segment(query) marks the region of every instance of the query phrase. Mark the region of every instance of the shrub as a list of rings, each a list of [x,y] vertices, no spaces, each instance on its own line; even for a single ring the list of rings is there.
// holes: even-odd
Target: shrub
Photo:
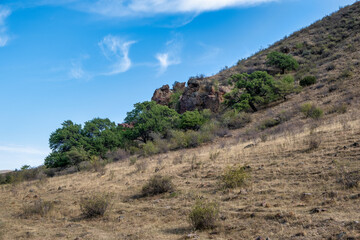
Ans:
[[[121,148],[118,149],[114,151],[110,151],[106,153],[108,154],[105,155],[106,158],[112,160],[110,161],[117,162],[123,160],[129,157],[129,152],[123,149],[119,149]]]
[[[308,146],[308,149],[306,150],[310,151],[314,150],[318,148],[319,148],[319,147],[321,143],[321,139],[319,137],[312,134],[313,135],[310,135],[308,139],[307,138],[306,142]]]
[[[322,117],[323,115],[323,110],[310,103],[306,103],[301,106],[301,111],[304,115],[306,118],[310,117],[314,119],[318,119]]]
[[[34,215],[38,215],[42,217],[46,216],[54,207],[54,206],[53,202],[48,201],[44,201],[40,199],[38,200],[37,200],[32,204],[28,205],[24,205],[22,209],[22,213],[21,216],[26,218]]]
[[[3,235],[4,235],[3,229],[5,228],[5,224],[0,220],[0,240],[3,239]]]
[[[347,112],[347,105],[344,103],[340,104],[338,104],[333,106],[328,110],[328,114],[338,113],[339,114],[343,114]]]
[[[236,129],[244,127],[249,123],[251,122],[251,115],[247,113],[243,112],[238,113],[237,111],[233,110],[226,112],[222,117],[222,123],[228,127],[230,129]]]
[[[206,202],[202,200],[198,200],[193,207],[190,213],[189,218],[192,225],[196,230],[211,229],[216,227],[218,218],[219,218],[219,206],[217,203],[213,202]]]
[[[150,156],[155,154],[159,152],[159,150],[157,146],[151,141],[149,141],[143,145],[142,144],[142,148],[144,156]]]
[[[148,183],[143,186],[142,191],[143,196],[151,196],[160,194],[168,192],[172,192],[174,190],[174,186],[170,178],[165,176],[156,175],[149,179]]]
[[[316,83],[316,77],[314,76],[308,76],[304,77],[304,78],[300,80],[299,84],[303,87],[312,85]]]
[[[285,73],[285,70],[297,70],[299,66],[298,62],[290,55],[274,51],[267,55],[267,64],[278,68],[282,70],[282,73]]]
[[[232,167],[227,167],[224,172],[224,173],[221,178],[221,183],[223,188],[235,188],[243,186],[250,177],[249,173],[244,166],[234,166]]]
[[[203,115],[197,110],[193,111],[188,111],[184,113],[180,116],[180,128],[185,129],[191,129],[196,130],[198,129],[204,124],[205,120]]]
[[[265,129],[273,127],[278,125],[282,122],[279,119],[271,118],[267,119],[266,119],[262,121],[261,122],[258,127],[259,130],[265,130]]]
[[[84,218],[91,218],[104,216],[104,215],[110,206],[110,195],[98,193],[88,197],[82,198],[81,197],[80,204],[80,209]]]

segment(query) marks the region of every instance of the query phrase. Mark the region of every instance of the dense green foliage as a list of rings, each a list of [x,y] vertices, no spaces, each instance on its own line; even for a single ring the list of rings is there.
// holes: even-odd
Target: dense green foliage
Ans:
[[[170,109],[169,107],[157,104],[153,101],[146,101],[148,102],[138,103],[133,106],[135,107],[132,111],[127,113],[127,117],[125,118],[125,122],[129,124],[134,124],[134,128],[133,128],[129,137],[134,140],[139,138],[145,143],[152,138],[150,133],[159,133],[164,135],[167,131],[171,129],[176,128],[179,122],[179,115],[174,109]]]
[[[198,230],[209,229],[215,228],[217,226],[217,222],[219,217],[219,205],[215,202],[207,202],[203,200],[198,200],[193,207],[190,213],[189,218],[190,221],[194,229]]]
[[[207,120],[202,113],[201,113],[197,110],[193,111],[188,111],[181,115],[180,118],[180,128],[183,129],[189,129],[198,130],[205,122]]]
[[[267,64],[271,66],[277,67],[277,68],[281,69],[282,73],[284,74],[286,70],[290,70],[289,71],[293,70],[297,70],[299,66],[298,62],[290,55],[289,55],[275,51],[267,55]]]
[[[308,76],[304,77],[304,78],[300,80],[299,84],[303,87],[312,85],[316,83],[316,77],[314,76]]]
[[[236,74],[231,77],[230,83],[235,85],[233,89],[230,93],[225,94],[225,104],[235,109],[240,110],[247,110],[251,108],[253,111],[257,111],[256,104],[264,104],[268,103],[277,98],[275,85],[275,81],[273,77],[267,73],[262,71],[257,71],[250,74],[245,73],[241,74]]]

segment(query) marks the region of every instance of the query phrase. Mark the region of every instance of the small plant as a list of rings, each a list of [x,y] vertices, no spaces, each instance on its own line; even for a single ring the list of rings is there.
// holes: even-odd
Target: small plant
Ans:
[[[329,109],[327,113],[330,114],[336,113],[341,114],[343,114],[347,112],[347,105],[344,103],[340,104],[338,104],[333,106]]]
[[[266,119],[261,122],[258,127],[259,130],[265,130],[265,129],[273,127],[278,125],[282,122],[279,119],[271,118],[267,119]]]
[[[148,183],[143,186],[142,191],[143,196],[151,196],[174,191],[174,186],[170,178],[165,176],[155,175],[148,181]]]
[[[250,175],[246,168],[247,167],[239,166],[235,166],[231,167],[227,167],[224,172],[224,173],[221,178],[221,184],[223,188],[235,188],[240,187],[246,184],[246,182],[250,177]]]
[[[323,115],[323,110],[310,103],[306,103],[302,105],[300,110],[304,115],[307,118],[312,117],[310,118],[317,119],[318,119],[322,117]]]
[[[135,156],[133,156],[129,158],[130,165],[134,165],[137,161],[137,157]]]
[[[203,200],[197,200],[190,213],[189,217],[192,227],[197,230],[211,229],[216,227],[217,225],[217,221],[219,217],[219,205],[215,202],[207,202]]]
[[[304,78],[300,80],[299,84],[303,87],[312,85],[316,83],[316,77],[314,76],[308,76],[304,77]]]
[[[318,137],[314,135],[310,135],[307,141],[306,142],[308,146],[308,149],[306,150],[310,151],[314,150],[320,147],[321,141],[322,140]]]
[[[216,160],[219,156],[220,155],[220,151],[216,151],[218,152],[210,153],[209,157],[211,161],[212,161]]]
[[[26,218],[34,215],[38,215],[42,217],[45,217],[54,207],[54,206],[53,202],[48,201],[44,201],[40,199],[38,200],[37,200],[32,204],[28,205],[24,205],[22,209],[22,213],[21,216]]]
[[[3,230],[5,226],[5,225],[0,219],[0,240],[3,239],[4,232],[3,231]]]
[[[224,125],[225,125],[230,129],[238,129],[244,127],[249,123],[251,122],[251,117],[249,113],[242,112],[238,113],[237,111],[233,110],[226,112],[222,117],[222,121]]]
[[[338,182],[342,184],[346,189],[356,188],[360,187],[360,171],[357,171],[349,172],[343,169],[338,180]]]
[[[85,218],[92,218],[104,216],[104,215],[110,206],[110,195],[106,194],[102,194],[98,193],[100,194],[95,194],[91,196],[83,198],[81,198],[80,203],[80,209],[82,213]]]

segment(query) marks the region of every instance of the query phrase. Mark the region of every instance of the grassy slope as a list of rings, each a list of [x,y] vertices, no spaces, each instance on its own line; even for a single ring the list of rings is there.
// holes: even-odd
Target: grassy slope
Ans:
[[[211,144],[199,148],[179,151],[138,160],[137,164],[130,166],[128,160],[108,165],[104,174],[85,172],[38,181],[0,187],[0,238],[11,239],[183,239],[192,232],[187,217],[192,205],[199,196],[219,202],[222,218],[217,229],[195,233],[201,239],[255,239],[258,235],[275,239],[335,239],[360,238],[360,205],[359,188],[348,189],[340,180],[352,173],[360,175],[360,147],[350,146],[355,142],[360,143],[359,92],[360,31],[345,30],[336,26],[350,26],[351,22],[341,25],[342,20],[359,19],[360,2],[351,7],[343,9],[338,13],[299,32],[272,47],[274,49],[307,41],[313,50],[321,41],[314,38],[323,39],[328,47],[328,33],[338,28],[335,35],[350,34],[333,46],[330,55],[293,53],[303,63],[302,70],[306,74],[305,70],[311,65],[310,72],[318,76],[320,80],[316,85],[305,89],[299,94],[290,96],[289,100],[253,114],[253,120],[270,118],[283,111],[292,112],[290,121],[261,132],[254,130],[260,122],[254,121],[245,128],[232,132],[232,137],[216,140]],[[112,193],[113,206],[105,218],[92,220],[80,219],[79,198],[98,192]],[[245,187],[224,192],[218,189],[218,182],[224,168],[235,164],[248,165],[252,170],[250,183]],[[169,194],[137,199],[132,197],[140,192],[143,185],[155,173],[172,176],[178,193],[174,196]],[[327,114],[319,121],[303,118],[298,109],[300,104],[310,101],[327,111],[341,102],[349,106],[346,114]],[[46,217],[31,217],[27,219],[19,217],[22,207],[39,199],[55,201],[55,210]],[[265,50],[233,68],[213,77],[221,81],[232,72],[263,68],[266,54],[269,50]],[[310,134],[321,140],[320,147],[307,152]],[[210,160],[210,154],[218,152],[219,156],[214,160]],[[309,213],[314,208],[326,210],[318,213]],[[336,67],[332,70],[326,70],[331,63]],[[310,193],[306,199],[302,198],[302,193]],[[251,143],[256,145],[251,148],[243,148]]]

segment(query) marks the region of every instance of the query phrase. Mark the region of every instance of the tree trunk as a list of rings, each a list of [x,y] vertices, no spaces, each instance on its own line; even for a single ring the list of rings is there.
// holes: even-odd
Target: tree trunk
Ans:
[[[251,102],[249,102],[249,104],[253,111],[256,112],[258,111],[254,104]]]

